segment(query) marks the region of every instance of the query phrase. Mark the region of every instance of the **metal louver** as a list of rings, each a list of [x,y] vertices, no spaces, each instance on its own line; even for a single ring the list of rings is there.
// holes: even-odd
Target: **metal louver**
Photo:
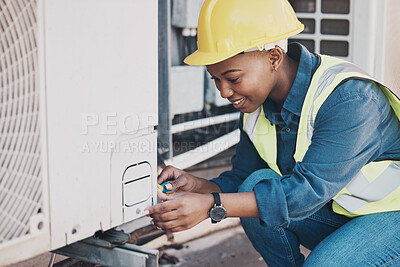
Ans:
[[[42,185],[40,135],[39,110],[38,64],[37,35],[37,22],[36,18],[37,0],[0,0],[0,244],[29,235],[31,231],[31,218],[41,212],[43,203]],[[40,223],[32,227],[39,229],[44,225]]]

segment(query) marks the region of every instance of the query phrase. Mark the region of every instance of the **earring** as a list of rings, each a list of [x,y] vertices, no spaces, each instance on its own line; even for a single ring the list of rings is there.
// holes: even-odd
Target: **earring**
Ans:
[[[277,73],[277,70],[275,66],[272,66],[275,72],[276,71]]]

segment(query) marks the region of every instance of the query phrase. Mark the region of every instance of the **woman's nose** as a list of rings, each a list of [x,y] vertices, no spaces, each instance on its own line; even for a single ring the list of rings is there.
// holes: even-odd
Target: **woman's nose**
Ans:
[[[234,94],[234,91],[226,84],[221,84],[220,93],[221,97],[224,98],[228,98]]]

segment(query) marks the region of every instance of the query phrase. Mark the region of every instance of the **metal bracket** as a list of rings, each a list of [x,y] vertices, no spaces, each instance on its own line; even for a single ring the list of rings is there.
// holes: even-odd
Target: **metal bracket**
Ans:
[[[124,242],[126,244],[116,244],[109,240],[107,241],[95,237],[91,237],[53,251],[55,253],[95,264],[99,264],[105,266],[119,266],[158,267],[158,261],[159,251],[131,244]],[[118,238],[117,230],[112,233],[119,240],[123,239],[123,235],[128,235],[120,231],[121,234]]]

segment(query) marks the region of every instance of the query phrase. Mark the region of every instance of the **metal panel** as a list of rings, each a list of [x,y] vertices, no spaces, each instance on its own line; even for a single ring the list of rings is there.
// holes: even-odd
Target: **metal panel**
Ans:
[[[111,198],[110,203],[111,207],[110,214],[111,225],[115,226],[143,216],[143,210],[149,206],[155,204],[156,200],[156,178],[157,180],[156,168],[157,164],[156,159],[156,149],[157,135],[155,132],[150,134],[143,132],[136,137],[126,139],[118,143],[115,151],[111,156],[111,163],[110,184]],[[135,177],[139,178],[146,177],[145,179],[141,179],[138,184],[134,182],[130,183]],[[148,187],[141,187],[137,185],[142,185]]]
[[[352,55],[351,61],[360,67],[368,73],[378,79],[382,78],[375,70],[375,66],[380,60],[376,52],[382,48],[379,48],[382,39],[379,35],[381,34],[382,28],[379,24],[381,24],[383,20],[383,6],[380,0],[352,0],[351,12],[353,13],[353,23],[351,24],[352,32]]]
[[[397,46],[400,42],[400,27],[399,29],[400,21],[400,1],[396,0],[388,0],[384,2],[386,6],[385,13],[387,13],[383,16],[385,19],[385,25],[384,29],[385,33],[385,47],[382,51],[384,52],[383,81],[390,88],[400,97],[400,77],[399,73],[400,65],[400,53],[398,53],[398,48]]]
[[[198,18],[200,13],[201,7],[204,1],[205,0],[172,0],[172,25],[176,27],[185,28],[197,28]]]
[[[199,111],[203,110],[204,102],[204,67],[192,66],[176,66],[171,68],[170,95],[171,93],[170,112],[172,114],[180,114]]]
[[[352,5],[352,9],[354,13],[353,32],[353,57],[352,61],[389,87],[389,88],[400,96],[400,82],[398,73],[400,59],[400,55],[397,51],[396,45],[400,39],[400,30],[397,26],[400,20],[398,15],[400,11],[400,2],[395,0],[384,1],[374,0],[353,0]]]
[[[152,132],[153,126],[157,124],[157,31],[157,0],[70,0],[62,1],[45,1],[46,71],[47,114],[48,136],[50,200],[52,246],[55,248],[69,244],[89,236],[99,229],[105,230],[115,226],[112,222],[123,223],[110,217],[112,200],[110,190],[122,191],[121,172],[111,178],[111,152],[117,151],[116,144],[131,137],[142,129]],[[115,190],[111,183],[117,180],[121,183]],[[134,151],[134,155],[139,158],[142,151]],[[120,204],[122,198],[117,198]]]

